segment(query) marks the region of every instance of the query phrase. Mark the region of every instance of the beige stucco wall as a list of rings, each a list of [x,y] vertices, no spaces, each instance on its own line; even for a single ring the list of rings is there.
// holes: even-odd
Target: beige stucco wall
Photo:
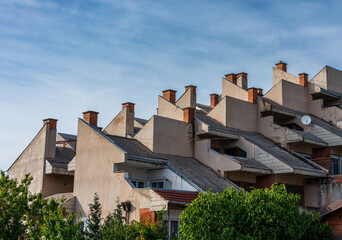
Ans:
[[[328,84],[327,88],[334,91],[341,92],[342,92],[342,83],[341,85],[342,79],[342,72],[338,70],[328,66],[326,68],[327,74],[327,78]]]
[[[257,180],[257,176],[253,174],[249,173],[241,172],[228,172],[229,180],[236,182],[245,182],[249,183],[256,184]]]
[[[264,96],[265,97],[272,100],[273,101],[281,105],[283,104],[282,86],[281,81],[280,81],[269,90]]]
[[[324,67],[323,69],[310,80],[310,82],[314,83],[322,87],[327,89],[327,67]]]
[[[274,86],[280,82],[281,80],[285,80],[296,84],[299,84],[299,77],[289,73],[281,70],[275,67],[272,68],[273,74],[273,86]]]
[[[245,101],[248,101],[248,92],[242,88],[238,86],[224,78],[222,78],[222,93],[221,97],[222,99],[226,96],[228,96]]]
[[[134,130],[134,113],[129,111],[129,107],[125,107],[108,125],[103,131],[104,131],[104,133],[112,135],[116,135],[126,137],[126,133],[132,133]]]
[[[182,121],[183,121],[183,110],[178,106],[170,102],[161,96],[158,96],[158,116],[160,116],[177,120]]]
[[[226,121],[227,123],[226,116],[227,118],[226,111],[227,102],[226,99],[227,98],[225,95],[225,97],[221,99],[218,103],[207,115],[213,118],[217,121],[221,123],[222,125],[226,126]]]
[[[308,112],[308,100],[309,102],[308,93],[308,88],[303,86],[286,81],[281,81],[282,86],[282,90],[283,106],[291,109],[303,112]]]
[[[198,140],[200,141],[195,141],[195,155],[194,157],[205,165],[211,168],[222,176],[224,176],[224,171],[232,171],[239,170],[242,168],[239,164],[228,157],[224,155],[216,153],[215,151],[210,150],[210,140]]]
[[[44,163],[45,162],[44,157],[46,145],[46,141],[48,134],[49,129],[49,125],[47,123],[38,133],[27,147],[23,152],[8,170],[8,176],[11,178],[17,178],[19,182],[24,178],[27,173],[34,178],[29,187],[29,191],[32,193],[39,193],[42,189],[43,185]]]
[[[189,88],[176,102],[176,105],[183,109],[184,108],[196,108],[196,95],[193,90],[193,88]]]
[[[255,104],[234,98],[230,97],[227,97],[221,101],[226,101],[226,126],[240,129],[248,131],[257,131],[258,116],[257,111],[257,104]]]
[[[48,174],[44,176],[43,193],[43,197],[46,197],[54,194],[61,193],[73,192],[74,178],[74,176],[66,175]]]
[[[117,199],[121,202],[128,201],[132,202],[132,210],[130,214],[130,221],[134,220],[138,221],[140,217],[139,214],[140,207],[148,208],[150,196],[146,191],[134,191],[124,178],[124,173],[113,173],[114,163],[123,162],[125,158],[124,152],[108,141],[92,129],[85,123],[81,120],[78,121],[78,139],[77,156],[74,186],[74,194],[76,197],[76,213],[80,212],[84,218],[88,214],[89,208],[88,204],[93,202],[94,193],[97,192],[99,195],[104,217],[115,209]]]
[[[155,116],[153,116],[144,126],[135,136],[134,138],[138,140],[141,143],[152,151],[153,151],[154,127],[154,122]]]
[[[185,122],[159,116],[154,116],[153,146],[153,151],[159,153],[169,154],[187,157],[193,157],[193,129],[192,124],[185,123]]]

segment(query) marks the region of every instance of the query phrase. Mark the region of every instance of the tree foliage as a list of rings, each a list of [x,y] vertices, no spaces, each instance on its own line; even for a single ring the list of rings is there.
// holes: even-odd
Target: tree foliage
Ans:
[[[100,239],[102,239],[101,234],[101,223],[102,217],[101,219],[102,213],[102,209],[101,205],[99,201],[99,197],[97,193],[95,193],[94,198],[94,202],[91,204],[89,204],[89,212],[87,222],[86,220],[87,226],[86,235],[90,238],[95,240]]]
[[[189,206],[185,209],[181,215],[181,224],[179,234],[181,239],[204,239],[209,240],[226,239],[328,239],[331,231],[327,223],[321,225],[321,219],[318,214],[310,214],[307,210],[300,211],[297,206],[300,201],[300,196],[288,193],[284,185],[273,185],[271,189],[255,189],[249,192],[237,191],[231,188],[227,189],[220,194],[210,192],[200,193],[198,198]]]

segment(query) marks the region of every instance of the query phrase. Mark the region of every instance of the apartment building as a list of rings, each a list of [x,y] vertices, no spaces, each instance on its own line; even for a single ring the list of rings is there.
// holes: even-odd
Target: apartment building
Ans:
[[[300,194],[302,206],[317,211],[321,211],[324,217],[333,227],[335,235],[342,235],[342,222],[341,218],[342,204],[342,103],[342,72],[327,66],[309,81],[308,74],[302,73],[295,75],[287,72],[287,64],[279,61],[273,69],[273,86],[265,95],[262,89],[248,86],[248,73],[228,74],[223,77],[221,93],[214,93],[207,97],[211,105],[199,104],[196,99],[197,86],[187,85],[183,94],[177,98],[174,90],[165,90],[158,98],[157,114],[147,120],[135,117],[135,103],[122,103],[122,109],[104,129],[100,128],[97,123],[99,113],[94,111],[83,112],[83,118],[78,120],[77,136],[57,132],[57,120],[51,118],[43,120],[43,126],[28,146],[8,170],[9,176],[21,179],[28,172],[35,178],[30,187],[31,192],[42,192],[45,197],[67,196],[69,210],[86,217],[95,192],[99,194],[104,213],[112,212],[118,200],[123,203],[126,216],[130,221],[148,217],[156,218],[155,211],[164,211],[164,221],[169,224],[171,237],[177,232],[180,212],[201,192],[207,191],[220,192],[229,187],[248,190],[252,187],[260,188],[269,187],[276,182],[285,184],[289,192]]]

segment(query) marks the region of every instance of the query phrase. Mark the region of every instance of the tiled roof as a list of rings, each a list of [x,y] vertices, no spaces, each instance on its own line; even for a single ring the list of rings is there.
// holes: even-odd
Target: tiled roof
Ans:
[[[323,209],[321,211],[322,216],[326,215],[339,209],[342,208],[342,199],[341,199],[337,201],[333,203],[332,203]]]
[[[71,149],[70,148],[56,147],[56,153],[54,158],[48,158],[46,159],[53,167],[66,168],[67,170],[68,164],[71,160],[72,160],[75,155],[74,151]]]
[[[327,122],[313,115],[301,112],[291,109],[285,107],[280,105],[269,99],[264,97],[259,96],[258,98],[262,99],[263,101],[268,103],[272,105],[272,107],[280,110],[284,111],[300,116],[308,115],[311,117],[312,121],[312,123],[324,129],[341,137],[342,137],[342,129],[341,129],[333,124]]]
[[[133,119],[143,125],[145,125],[148,121],[148,120],[140,118],[135,118]]]
[[[233,156],[228,156],[239,162],[242,166],[247,167],[255,168],[265,170],[272,170],[260,162],[254,159],[250,158],[246,158]]]
[[[168,201],[170,201],[178,203],[190,203],[197,198],[198,194],[199,193],[193,192],[181,191],[173,190],[169,190],[153,189],[154,193],[155,192],[164,199]]]
[[[290,130],[296,133],[305,139],[306,139],[318,142],[324,144],[328,144],[325,141],[314,135],[309,132],[300,131],[298,130],[292,129]]]
[[[127,153],[125,157],[142,158],[148,158],[153,160],[158,163],[167,165],[170,169],[180,175],[185,179],[187,179],[192,182],[202,190],[205,191],[210,190],[214,192],[221,192],[227,188],[234,186],[234,184],[228,180],[223,178],[211,169],[212,168],[207,167],[195,159],[194,158],[177,156],[173,155],[155,153],[151,151],[146,147],[138,141],[134,139],[121,137],[117,136],[107,135],[113,142]]]
[[[209,112],[214,108],[208,105],[201,104],[197,103],[196,106],[202,110],[207,111],[205,112]]]
[[[237,129],[223,126],[219,122],[212,118],[204,114],[196,112],[195,117],[201,121],[209,125],[209,128],[228,132],[237,134],[246,140],[252,143],[257,146],[261,149],[270,154],[287,165],[295,169],[304,170],[323,173],[322,171],[313,165],[309,164],[305,162],[293,155],[285,149],[281,147],[271,140],[262,135],[258,133],[244,131]]]
[[[75,150],[76,148],[76,144],[77,136],[75,135],[63,133],[58,133],[64,140],[65,138],[65,141],[71,140],[75,140],[75,142],[68,142],[66,143],[70,145],[69,146]]]

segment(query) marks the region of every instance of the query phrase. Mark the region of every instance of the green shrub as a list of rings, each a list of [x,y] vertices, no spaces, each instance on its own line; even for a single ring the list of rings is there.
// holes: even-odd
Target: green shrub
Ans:
[[[297,205],[300,201],[300,196],[288,193],[284,185],[273,185],[271,189],[255,189],[249,192],[237,191],[231,188],[227,189],[220,194],[210,192],[200,193],[198,198],[189,206],[185,209],[181,215],[181,224],[179,232],[180,238],[213,240],[222,239],[290,239],[329,239],[331,231],[327,223],[321,225],[321,218],[316,214],[311,214],[306,211],[299,212]]]

